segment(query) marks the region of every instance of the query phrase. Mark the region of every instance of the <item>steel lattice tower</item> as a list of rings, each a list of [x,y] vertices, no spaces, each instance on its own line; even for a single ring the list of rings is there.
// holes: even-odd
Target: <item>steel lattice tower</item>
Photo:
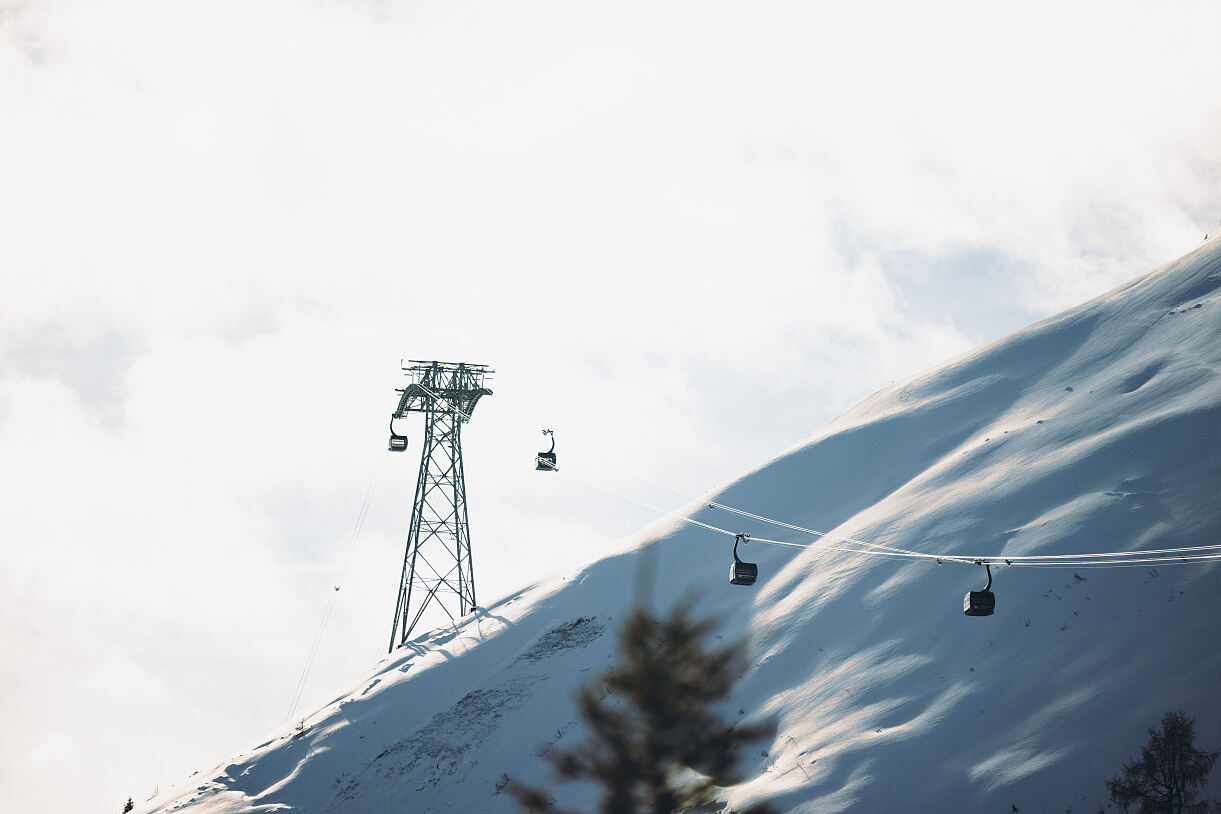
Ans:
[[[391,420],[402,418],[413,412],[425,414],[425,432],[409,532],[389,647],[390,651],[407,642],[424,611],[435,600],[453,621],[476,608],[461,442],[461,427],[471,416],[479,399],[493,392],[484,386],[486,377],[494,372],[484,365],[412,361],[410,367],[402,367],[410,378],[410,385],[398,391],[401,395]]]

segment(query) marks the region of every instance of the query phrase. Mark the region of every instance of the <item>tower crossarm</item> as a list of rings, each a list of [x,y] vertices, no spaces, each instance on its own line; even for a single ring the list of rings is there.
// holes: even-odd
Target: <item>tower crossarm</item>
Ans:
[[[488,366],[463,363],[417,362],[402,369],[411,377],[411,384],[397,391],[401,396],[392,417],[401,418],[412,412],[424,413],[440,410],[456,410],[464,422],[469,420],[479,400],[486,395],[491,395],[492,391],[485,386],[485,378],[493,372]]]

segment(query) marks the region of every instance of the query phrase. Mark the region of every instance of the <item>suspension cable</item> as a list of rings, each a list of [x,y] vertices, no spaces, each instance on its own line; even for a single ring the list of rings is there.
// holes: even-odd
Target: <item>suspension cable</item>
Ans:
[[[328,593],[328,599],[304,667],[296,686],[285,722],[291,721],[299,704],[315,660],[325,631],[331,618],[338,594],[343,585],[350,566],[356,543],[364,526],[372,500],[384,469],[386,458],[383,457],[369,483],[348,542],[345,554],[338,565],[332,588]]]
[[[714,501],[703,502],[707,507],[819,538],[827,544],[798,542],[750,536],[750,541],[783,547],[850,553],[859,555],[969,564],[1001,564],[1017,567],[1142,567],[1148,564],[1179,564],[1195,562],[1221,561],[1221,544],[1184,547],[1053,555],[984,555],[936,554],[899,548],[853,537],[840,536],[796,525]],[[660,514],[733,538],[738,533],[683,515],[679,515],[610,489],[578,475],[567,468],[569,475],[594,488]],[[646,484],[694,502],[692,498],[676,490],[637,478]]]

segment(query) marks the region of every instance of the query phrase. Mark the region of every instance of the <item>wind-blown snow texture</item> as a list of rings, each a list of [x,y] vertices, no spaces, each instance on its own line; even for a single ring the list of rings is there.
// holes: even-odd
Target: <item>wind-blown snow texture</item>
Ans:
[[[639,594],[642,569],[653,570],[653,601],[663,607],[698,587],[703,593],[696,609],[723,619],[725,638],[749,636],[755,661],[724,711],[729,718],[777,718],[778,736],[744,756],[752,779],[725,794],[729,807],[768,797],[786,812],[1009,812],[1094,811],[1106,801],[1103,781],[1134,755],[1166,709],[1182,709],[1196,717],[1199,744],[1221,747],[1221,569],[1214,563],[1107,569],[994,568],[997,613],[988,619],[963,616],[962,595],[984,584],[982,568],[749,545],[746,558],[760,562],[760,582],[752,589],[727,584],[731,540],[673,520],[642,532],[627,551],[502,599],[455,627],[426,634],[379,663],[354,689],[310,716],[303,736],[288,730],[214,770],[205,780],[153,802],[159,812],[515,812],[503,781],[550,782],[543,753],[582,738],[573,694],[611,663],[619,623]],[[1214,242],[1117,290],[870,397],[789,451],[707,498],[810,528],[938,554],[1058,554],[1200,545],[1221,540],[1221,242]],[[683,511],[715,525],[775,538],[782,531],[725,514],[698,502]],[[592,807],[590,788],[558,786],[559,801]]]

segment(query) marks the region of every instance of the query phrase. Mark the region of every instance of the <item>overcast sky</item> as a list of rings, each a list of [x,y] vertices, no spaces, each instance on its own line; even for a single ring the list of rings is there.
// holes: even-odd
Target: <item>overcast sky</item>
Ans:
[[[366,0],[0,0],[0,784],[13,811],[117,811],[251,746],[281,726],[337,574],[346,573],[305,697],[305,708],[327,700],[385,653],[423,428],[406,456],[384,452],[401,357],[486,363],[498,371],[464,435],[477,590],[486,603],[549,571],[610,553],[653,515],[568,476],[571,471],[621,494],[672,509],[680,501],[649,482],[696,495],[774,456],[871,391],[1086,299],[1189,250],[1221,224],[1221,4],[1200,2],[960,3],[509,2]],[[556,429],[560,475],[532,471],[543,427]],[[377,483],[364,532],[345,555],[364,493]]]

